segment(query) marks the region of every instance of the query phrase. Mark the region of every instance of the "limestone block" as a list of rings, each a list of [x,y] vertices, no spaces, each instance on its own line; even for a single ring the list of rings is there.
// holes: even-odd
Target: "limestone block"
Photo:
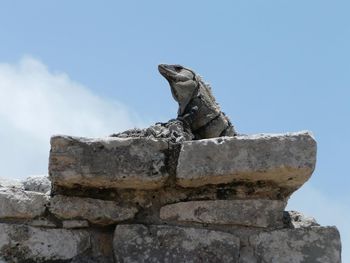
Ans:
[[[195,222],[211,224],[228,224],[259,227],[282,226],[283,222],[283,212],[287,202],[275,200],[216,200],[212,201],[196,201],[182,202],[161,207],[160,214],[161,219],[168,220],[172,220],[190,222]]]
[[[15,188],[0,188],[0,218],[10,218],[27,219],[36,217],[42,215],[44,212],[48,203],[49,197],[44,194],[35,192],[27,191]]]
[[[201,229],[170,226],[160,226],[152,225],[148,226],[140,225],[118,225],[115,231],[113,245],[116,262],[224,262],[238,262],[239,254],[239,248],[240,244],[239,239],[231,234],[218,231],[213,231]]]
[[[38,228],[25,225],[9,224],[0,224],[0,258],[6,262],[45,262],[57,260],[68,260],[83,253],[90,248],[90,236],[88,232],[81,230],[52,229],[44,228]]]
[[[113,224],[130,219],[132,219],[138,210],[134,207],[121,207],[115,202],[89,198],[71,197],[59,195],[52,197],[50,204],[49,211],[61,219],[85,219],[92,223],[97,224],[104,225]]]
[[[292,229],[286,229],[263,233],[259,234],[257,238],[255,252],[259,262],[284,263],[305,263],[309,262],[318,263],[341,263],[341,244],[338,230],[334,227],[316,227]]]
[[[177,169],[177,184],[184,187],[197,187],[209,184],[221,184],[235,182],[268,182],[278,187],[289,189],[293,191],[299,188],[302,184],[308,180],[314,170],[316,159],[316,143],[310,132],[296,132],[298,133],[276,134],[267,134],[231,137],[224,137],[194,141],[188,141],[183,143],[179,158]]]
[[[51,138],[51,148],[49,162],[49,172],[51,181],[55,185],[69,188],[77,185],[85,187],[98,188],[123,188],[146,189],[155,189],[161,187],[169,176],[165,165],[166,155],[168,148],[168,142],[164,139],[140,138],[124,138],[110,137],[99,139],[93,139],[65,136],[55,136]]]
[[[23,180],[23,185],[25,190],[28,191],[33,191],[37,192],[46,193],[50,191],[51,189],[51,183],[47,175],[37,175],[35,176],[31,176]]]

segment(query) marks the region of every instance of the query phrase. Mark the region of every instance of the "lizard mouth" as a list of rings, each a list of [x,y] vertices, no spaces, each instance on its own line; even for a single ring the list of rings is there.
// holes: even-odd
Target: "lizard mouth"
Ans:
[[[178,73],[181,69],[183,67],[175,65],[159,64],[158,67],[158,69],[161,75],[167,79],[168,81],[175,80]]]
[[[160,64],[159,66],[158,64],[158,69],[161,75],[167,79],[170,80],[168,79],[173,79],[175,74],[175,72],[173,72],[169,66],[169,65],[164,64]]]

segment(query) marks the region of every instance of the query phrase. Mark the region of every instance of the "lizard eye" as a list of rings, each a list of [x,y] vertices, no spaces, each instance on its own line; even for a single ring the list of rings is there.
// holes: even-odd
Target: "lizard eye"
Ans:
[[[176,72],[180,72],[182,69],[183,68],[179,66],[175,66],[174,68]]]

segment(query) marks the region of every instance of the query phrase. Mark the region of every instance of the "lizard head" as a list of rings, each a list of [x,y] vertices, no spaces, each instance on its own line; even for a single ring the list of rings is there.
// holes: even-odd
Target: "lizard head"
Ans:
[[[174,65],[160,64],[159,66],[158,64],[158,69],[161,75],[167,79],[170,83],[175,82],[184,82],[192,80],[194,80],[195,75],[193,71],[184,67],[180,65]]]
[[[161,64],[157,66],[160,73],[169,83],[173,97],[179,104],[179,110],[178,114],[182,116],[184,112],[187,105],[192,98],[194,93],[198,86],[198,78],[195,73],[191,70],[184,67],[180,65],[173,65]]]

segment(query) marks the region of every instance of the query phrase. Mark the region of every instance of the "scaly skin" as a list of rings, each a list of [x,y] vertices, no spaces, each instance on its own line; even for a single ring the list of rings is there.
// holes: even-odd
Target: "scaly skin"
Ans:
[[[172,94],[174,98],[179,104],[178,119],[183,121],[190,128],[196,139],[201,139],[225,136],[235,136],[236,133],[228,117],[222,112],[213,95],[209,86],[203,82],[199,76],[191,70],[180,65],[172,65],[160,64],[158,67],[160,74],[167,79],[171,88]]]

